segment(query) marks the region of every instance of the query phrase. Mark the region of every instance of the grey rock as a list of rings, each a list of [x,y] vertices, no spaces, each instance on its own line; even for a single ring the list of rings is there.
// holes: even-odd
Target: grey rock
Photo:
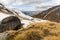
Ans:
[[[5,40],[9,37],[8,33],[4,32],[5,33],[0,33],[0,40]]]
[[[0,33],[5,31],[8,30],[17,30],[21,28],[21,22],[19,18],[14,16],[9,16],[11,17],[8,17],[2,20],[1,24],[0,25]]]

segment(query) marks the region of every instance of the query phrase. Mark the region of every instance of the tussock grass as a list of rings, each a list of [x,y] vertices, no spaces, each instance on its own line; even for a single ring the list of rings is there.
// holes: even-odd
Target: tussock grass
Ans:
[[[60,40],[60,23],[52,22],[38,22],[40,23],[36,23],[28,25],[28,28],[23,28],[17,32],[16,32],[14,36],[9,37],[8,40]]]

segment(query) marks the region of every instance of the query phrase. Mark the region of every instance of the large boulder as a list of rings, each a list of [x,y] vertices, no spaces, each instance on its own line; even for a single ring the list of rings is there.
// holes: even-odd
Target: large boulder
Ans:
[[[3,32],[9,30],[17,30],[21,28],[21,22],[19,18],[15,16],[11,16],[9,17],[8,17],[2,20],[2,21],[0,25],[0,32]]]

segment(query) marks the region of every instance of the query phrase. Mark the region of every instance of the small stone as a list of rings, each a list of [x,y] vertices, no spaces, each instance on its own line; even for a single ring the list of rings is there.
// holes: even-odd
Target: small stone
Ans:
[[[0,40],[6,40],[8,37],[9,36],[8,33],[4,32],[5,33],[0,33]]]

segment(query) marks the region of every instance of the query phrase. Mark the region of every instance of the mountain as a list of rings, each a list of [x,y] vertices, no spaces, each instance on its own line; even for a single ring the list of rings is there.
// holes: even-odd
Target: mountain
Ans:
[[[23,13],[27,15],[32,16],[36,15],[40,13],[40,11],[22,11]]]
[[[33,16],[33,17],[40,18],[46,20],[55,21],[56,22],[60,22],[60,5],[56,6],[55,6],[45,11],[41,12],[38,14]]]

